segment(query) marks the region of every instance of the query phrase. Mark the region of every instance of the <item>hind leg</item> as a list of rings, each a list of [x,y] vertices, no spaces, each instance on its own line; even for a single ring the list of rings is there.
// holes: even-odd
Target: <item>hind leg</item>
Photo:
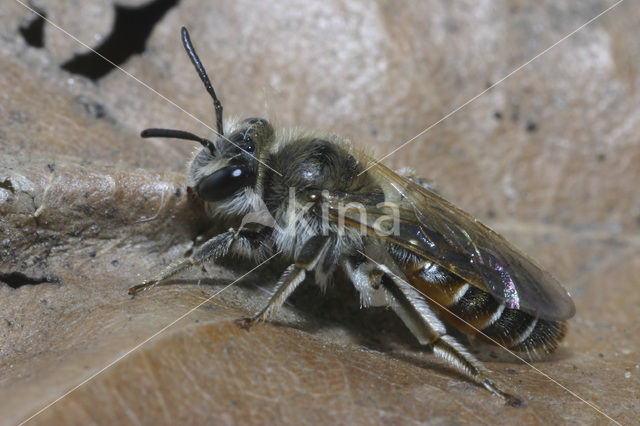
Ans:
[[[391,272],[388,268],[383,265],[362,259],[353,258],[348,260],[344,263],[344,269],[360,293],[363,306],[390,306],[421,344],[431,346],[435,355],[443,359],[471,380],[481,385],[494,394],[504,399],[507,404],[518,407],[521,403],[521,399],[502,390],[489,377],[489,371],[452,337],[446,334],[446,328],[425,301],[424,297],[420,294],[409,284]]]

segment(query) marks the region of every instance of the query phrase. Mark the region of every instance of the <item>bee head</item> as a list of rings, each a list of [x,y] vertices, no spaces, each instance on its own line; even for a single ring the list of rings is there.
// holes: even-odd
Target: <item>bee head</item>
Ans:
[[[274,137],[274,132],[270,123],[266,119],[248,118],[238,123],[228,136],[219,136],[216,140],[213,151],[206,147],[198,152],[190,166],[189,177],[189,184],[196,189],[198,196],[205,201],[215,202],[229,199],[245,188],[254,186],[257,178],[260,154]]]
[[[232,126],[228,134],[224,133],[222,116],[223,108],[215,93],[214,89],[202,64],[191,42],[188,31],[183,27],[181,31],[182,41],[185,49],[213,102],[216,114],[217,137],[212,141],[185,131],[168,129],[146,129],[141,133],[141,137],[165,137],[196,141],[204,147],[196,155],[190,166],[189,175],[189,185],[195,189],[199,197],[205,201],[215,202],[229,199],[247,187],[254,185],[257,177],[259,160],[259,151],[273,139],[274,133],[273,128],[267,120],[259,118],[248,118]]]

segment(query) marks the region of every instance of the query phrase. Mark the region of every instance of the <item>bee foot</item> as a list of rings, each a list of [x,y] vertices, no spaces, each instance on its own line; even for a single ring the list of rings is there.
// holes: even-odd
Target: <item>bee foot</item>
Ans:
[[[254,325],[258,322],[256,318],[257,317],[244,317],[246,318],[242,318],[235,320],[235,324],[240,328],[245,329],[243,330],[248,330]]]
[[[129,288],[128,293],[130,295],[135,296],[141,292],[153,287],[157,283],[154,281],[149,281],[151,282],[146,282]]]
[[[518,395],[505,394],[503,397],[505,398],[505,403],[510,406],[515,407],[520,407],[523,405],[523,401]]]
[[[523,405],[523,401],[520,397],[508,393],[503,391],[496,386],[491,380],[486,379],[481,382],[485,388],[494,394],[504,399],[506,405],[514,407],[519,407]]]

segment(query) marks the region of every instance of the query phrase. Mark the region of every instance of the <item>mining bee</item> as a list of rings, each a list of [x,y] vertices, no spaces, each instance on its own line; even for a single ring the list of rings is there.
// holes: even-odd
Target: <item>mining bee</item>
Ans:
[[[447,332],[445,324],[487,341],[532,356],[553,351],[566,332],[566,320],[576,312],[573,301],[557,280],[518,251],[501,236],[433,192],[423,179],[408,174],[396,173],[355,149],[349,141],[336,135],[315,131],[277,130],[264,118],[250,118],[223,125],[223,108],[185,30],[181,32],[183,45],[213,101],[216,115],[217,134],[211,141],[185,131],[153,128],[142,131],[141,136],[175,138],[199,142],[203,146],[191,161],[188,172],[188,186],[194,189],[211,217],[223,217],[240,225],[208,240],[198,247],[190,257],[173,264],[160,275],[128,290],[134,295],[163,281],[190,267],[216,261],[230,254],[258,261],[280,252],[292,262],[282,274],[268,303],[256,314],[239,322],[244,328],[270,319],[309,273],[313,273],[317,284],[325,289],[337,269],[342,269],[360,294],[362,306],[388,306],[398,315],[417,340],[466,376],[512,405],[520,405],[521,399],[504,391],[491,379],[489,371]],[[251,215],[271,219],[245,221]]]

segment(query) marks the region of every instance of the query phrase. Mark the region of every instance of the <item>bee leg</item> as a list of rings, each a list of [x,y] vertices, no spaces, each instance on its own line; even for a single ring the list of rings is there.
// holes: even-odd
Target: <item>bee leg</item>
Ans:
[[[522,404],[521,399],[502,390],[489,378],[489,371],[452,337],[446,334],[446,330],[441,321],[437,319],[430,307],[426,303],[423,296],[407,283],[388,273],[381,281],[383,286],[392,296],[398,305],[393,308],[420,342],[431,346],[435,355],[445,360],[470,379],[484,387],[495,395],[499,396],[509,405],[516,407]]]
[[[425,301],[424,297],[409,284],[392,273],[386,266],[363,260],[359,257],[345,261],[345,270],[361,294],[363,306],[379,306],[384,304],[391,307],[421,344],[431,346],[435,355],[443,359],[471,380],[481,385],[494,394],[504,399],[507,404],[513,406],[519,406],[523,402],[520,398],[503,391],[489,378],[489,372],[461,345],[450,336],[446,334],[446,329]]]
[[[242,328],[248,329],[257,322],[262,321],[266,321],[272,317],[282,305],[290,295],[306,277],[306,272],[314,270],[324,253],[328,245],[329,237],[321,235],[316,235],[308,240],[304,245],[296,257],[295,262],[286,269],[280,278],[276,286],[276,290],[267,304],[264,308],[252,317],[239,319],[236,324]]]
[[[212,238],[199,247],[191,257],[181,260],[169,266],[160,274],[154,278],[143,283],[130,288],[127,292],[131,295],[135,295],[141,292],[152,288],[156,285],[193,266],[198,266],[207,261],[214,261],[226,255],[231,247],[233,243],[241,239],[248,239],[241,232],[237,232],[232,229]]]
[[[435,355],[440,357],[446,360],[469,378],[480,384],[493,394],[503,399],[510,406],[517,407],[522,405],[522,399],[519,397],[506,392],[499,388],[489,377],[489,372],[457,342],[450,336],[446,335],[442,335],[433,342],[431,344]]]

